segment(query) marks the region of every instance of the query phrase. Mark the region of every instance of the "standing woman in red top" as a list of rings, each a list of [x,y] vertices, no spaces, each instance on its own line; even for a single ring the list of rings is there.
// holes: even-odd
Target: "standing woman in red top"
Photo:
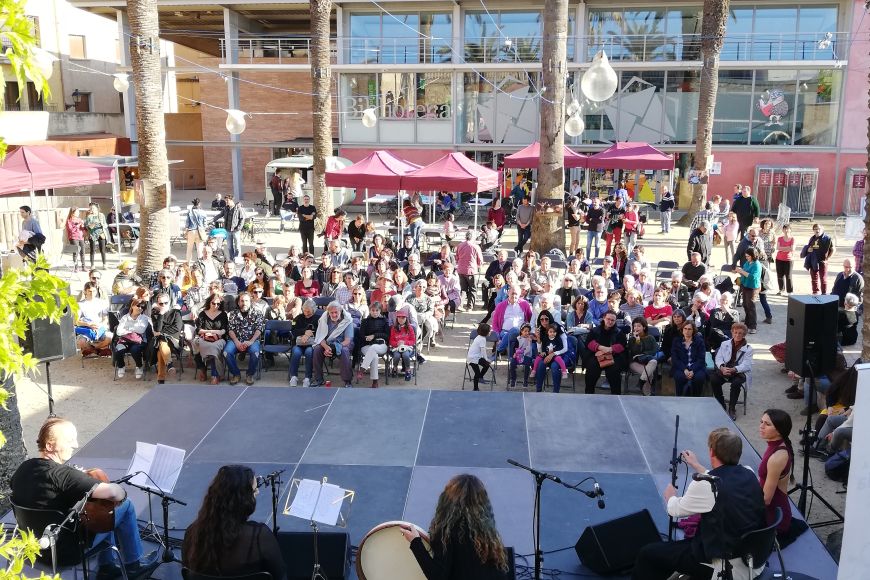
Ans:
[[[491,221],[494,222],[498,231],[498,238],[501,239],[506,221],[506,214],[504,209],[502,206],[502,202],[501,198],[496,198],[487,213],[487,221]]]
[[[69,211],[65,224],[66,231],[69,244],[73,247],[73,251],[74,273],[78,271],[80,260],[82,272],[85,270],[84,257],[84,234],[85,230],[83,221],[79,216],[79,209],[73,206]]]
[[[791,274],[793,261],[793,255],[795,240],[791,233],[790,225],[786,224],[782,226],[782,235],[777,238],[776,243],[776,249],[775,264],[779,290],[777,294],[780,295],[785,291],[787,295],[793,293],[793,287]]]
[[[623,225],[627,248],[627,253],[631,253],[632,250],[636,243],[640,222],[638,209],[636,204],[632,202],[628,204],[627,209],[625,213]]]
[[[414,246],[419,249],[419,242],[420,232],[424,224],[421,214],[421,206],[419,193],[414,193],[412,196],[404,201],[402,209],[406,221],[407,227],[405,234],[413,237],[414,241]]]

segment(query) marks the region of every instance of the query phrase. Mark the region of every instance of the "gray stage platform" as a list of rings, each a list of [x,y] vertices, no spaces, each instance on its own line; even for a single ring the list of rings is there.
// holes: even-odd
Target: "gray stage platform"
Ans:
[[[347,529],[355,546],[370,528],[384,521],[402,519],[427,527],[443,484],[454,474],[470,471],[484,480],[492,498],[497,522],[505,542],[521,554],[532,553],[533,480],[527,472],[506,465],[508,457],[575,482],[593,473],[606,492],[606,510],[581,494],[547,482],[543,490],[543,550],[571,549],[546,555],[544,567],[582,576],[595,576],[578,562],[573,545],[586,526],[648,508],[661,531],[666,533],[668,521],[660,493],[670,480],[668,472],[675,414],[681,414],[680,445],[706,458],[706,435],[718,426],[735,427],[713,399],[642,398],[600,395],[578,396],[553,394],[434,391],[411,389],[304,389],[211,387],[199,386],[157,386],[78,452],[72,462],[105,468],[111,477],[124,475],[137,440],[186,448],[186,461],[174,494],[189,506],[172,508],[170,524],[178,538],[195,516],[209,482],[219,466],[229,463],[249,464],[259,475],[285,467],[285,479],[328,477],[331,482],[357,491]],[[828,580],[836,577],[837,566],[811,531],[783,552],[787,569]],[[277,520],[282,530],[309,531],[307,523],[281,514]],[[267,522],[270,512],[268,493],[261,493],[255,518]],[[742,462],[757,469],[759,457],[747,442]],[[139,492],[130,494],[142,516],[147,516],[147,502]],[[157,576],[168,578],[178,574],[177,566],[162,567]],[[154,520],[159,521],[159,503],[154,501]]]

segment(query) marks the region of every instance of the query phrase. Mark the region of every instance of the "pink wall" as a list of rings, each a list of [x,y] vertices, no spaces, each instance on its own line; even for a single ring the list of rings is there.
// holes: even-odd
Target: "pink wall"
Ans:
[[[442,149],[404,148],[387,147],[386,149],[399,158],[409,162],[424,166],[429,164],[452,152],[452,149]],[[355,163],[363,159],[374,151],[385,148],[371,147],[341,147],[338,155]],[[362,203],[365,196],[365,190],[359,189],[354,203]],[[371,196],[380,193],[396,193],[385,191],[377,191],[373,189],[369,189],[368,194]]]
[[[852,40],[848,56],[848,67],[844,89],[843,110],[841,114],[845,115],[840,143],[843,149],[857,149],[866,150],[868,143],[868,71],[870,71],[870,56],[867,49],[867,39],[870,34],[870,18],[866,17],[862,18],[865,9],[863,0],[854,0],[851,27]],[[857,29],[860,22],[860,30]]]

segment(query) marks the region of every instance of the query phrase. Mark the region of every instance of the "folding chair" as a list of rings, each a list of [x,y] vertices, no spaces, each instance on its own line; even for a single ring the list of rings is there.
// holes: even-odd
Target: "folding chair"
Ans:
[[[568,347],[571,354],[570,360],[567,361],[566,366],[571,382],[572,392],[576,393],[576,372],[578,363],[575,359],[579,358],[577,351],[578,342],[577,338],[571,335],[567,335]],[[550,373],[548,369],[545,372],[545,378],[543,388],[544,392],[548,389],[550,382]],[[560,391],[564,386],[564,384],[560,389]]]
[[[266,355],[282,355],[287,360],[288,366],[288,382],[290,378],[289,373],[289,367],[293,348],[292,331],[293,322],[281,320],[266,320],[260,347],[260,359],[258,369],[258,380],[260,377],[265,364]]]
[[[320,296],[313,299],[319,310],[325,310],[330,303],[335,300],[333,297]]]
[[[682,265],[675,261],[662,260],[657,263],[656,268],[658,270],[680,270]]]
[[[386,369],[385,376],[389,377],[391,373],[397,373],[393,376],[398,376],[398,372],[402,368],[401,359],[398,361],[394,361],[392,354],[397,349],[389,348],[386,354]],[[404,347],[410,350],[410,359],[408,367],[413,379],[414,385],[417,386],[417,371],[418,365],[417,361],[418,349],[416,345],[412,347],[408,346]],[[385,384],[389,384],[389,381],[387,377]]]

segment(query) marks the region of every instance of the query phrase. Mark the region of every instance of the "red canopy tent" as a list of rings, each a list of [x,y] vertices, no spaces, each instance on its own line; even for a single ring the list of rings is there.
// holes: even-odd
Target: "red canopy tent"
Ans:
[[[31,190],[31,180],[28,174],[10,170],[0,167],[0,195],[7,195]]]
[[[504,168],[537,168],[539,163],[540,153],[540,143],[536,141],[528,146],[515,153],[504,158]],[[577,153],[564,145],[564,167],[569,168],[583,168],[587,167],[588,156]]]
[[[421,167],[421,166],[402,160],[386,150],[377,150],[361,160],[348,167],[334,171],[328,171],[325,176],[326,185],[332,187],[342,187],[365,188],[366,221],[369,221],[368,188],[400,191],[402,189],[400,180],[402,176]]]
[[[94,163],[65,154],[49,146],[22,146],[9,154],[0,168],[29,176],[29,184],[27,189],[35,190],[96,184],[110,182],[115,168]],[[8,193],[5,183],[0,186],[0,193]]]
[[[468,192],[477,193],[497,188],[499,184],[498,172],[478,164],[470,159],[462,153],[453,152],[420,169],[413,171],[401,177],[401,185],[403,189],[419,191],[438,191],[445,190],[457,192]],[[477,226],[477,206],[475,206],[475,230]]]
[[[618,142],[606,150],[592,156],[588,158],[588,167],[598,169],[652,170],[674,170],[674,156],[666,154],[646,143],[640,142]]]

